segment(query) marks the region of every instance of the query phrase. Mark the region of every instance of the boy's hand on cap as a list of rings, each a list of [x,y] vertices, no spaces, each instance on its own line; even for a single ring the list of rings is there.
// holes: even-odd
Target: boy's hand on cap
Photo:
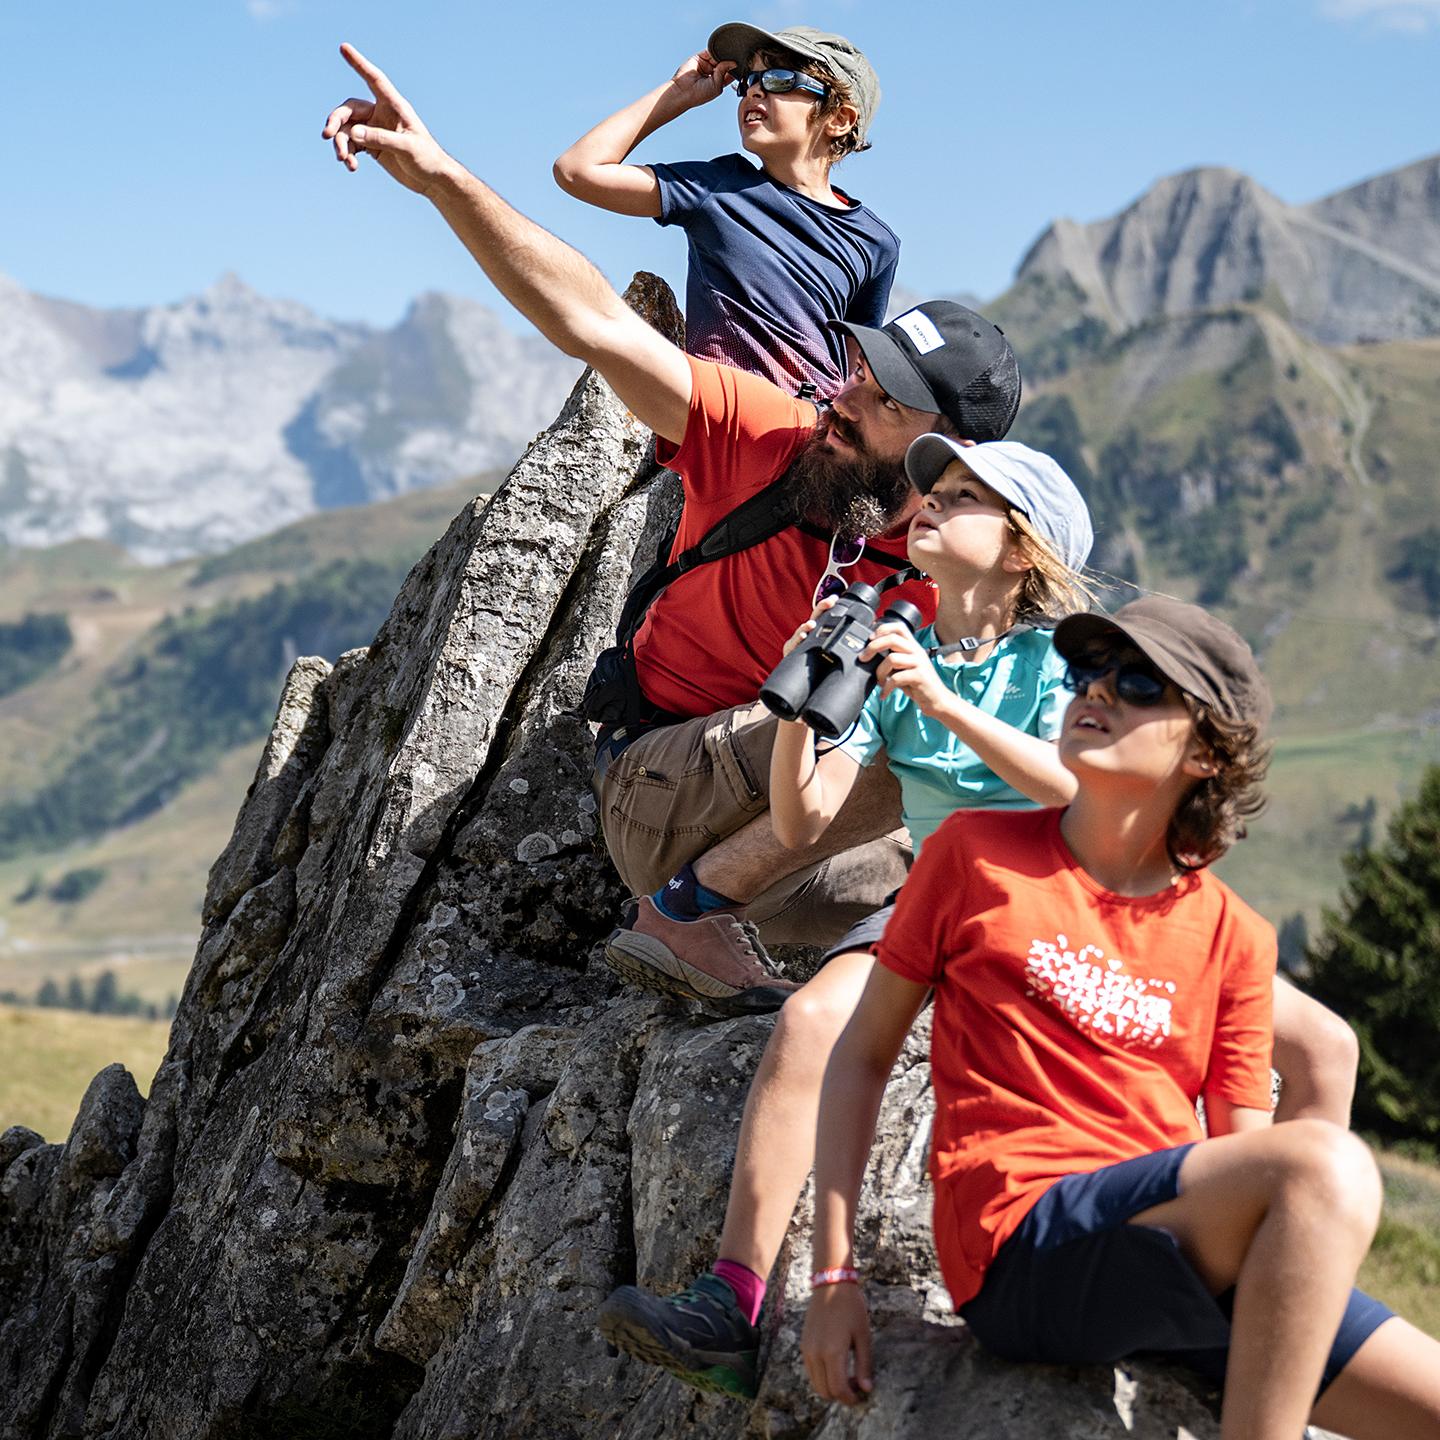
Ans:
[[[717,99],[733,78],[735,61],[716,61],[708,51],[703,50],[685,60],[672,77],[672,82],[688,106],[697,106]]]

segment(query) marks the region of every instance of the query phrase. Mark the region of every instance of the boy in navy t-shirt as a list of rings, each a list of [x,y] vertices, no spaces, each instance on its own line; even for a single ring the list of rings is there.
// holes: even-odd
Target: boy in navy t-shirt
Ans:
[[[606,209],[684,227],[689,241],[686,349],[693,355],[760,374],[793,394],[808,384],[822,400],[834,394],[846,375],[844,336],[826,328],[832,319],[881,326],[898,260],[899,240],[868,208],[830,183],[831,166],[863,148],[880,93],[875,73],[862,53],[847,39],[799,25],[772,33],[737,22],[716,29],[706,49],[684,62],[671,80],[602,122],[573,145],[554,165],[556,180],[570,194]],[[761,161],[759,170],[738,153],[703,161],[648,165],[624,163],[639,142],[682,113],[716,98],[732,83],[739,91],[738,116],[742,147]]]

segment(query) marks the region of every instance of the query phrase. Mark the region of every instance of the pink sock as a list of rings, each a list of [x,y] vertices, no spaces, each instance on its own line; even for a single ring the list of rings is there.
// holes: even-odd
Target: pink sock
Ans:
[[[740,1308],[752,1326],[756,1324],[766,1292],[766,1283],[763,1278],[747,1267],[737,1262],[719,1259],[712,1266],[712,1272],[724,1281],[735,1293]]]

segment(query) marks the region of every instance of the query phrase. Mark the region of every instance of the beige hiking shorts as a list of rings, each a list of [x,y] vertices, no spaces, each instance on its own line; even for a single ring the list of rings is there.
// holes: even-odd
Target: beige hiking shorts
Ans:
[[[654,892],[684,865],[768,810],[769,760],[778,721],[757,703],[647,731],[612,759],[597,766],[595,786],[600,818],[609,853],[625,884],[637,895]],[[876,825],[878,838],[782,877],[747,907],[746,916],[758,923],[765,942],[829,945],[857,921],[876,909],[903,882],[910,859],[909,840],[901,825],[899,789],[892,779],[884,823]]]

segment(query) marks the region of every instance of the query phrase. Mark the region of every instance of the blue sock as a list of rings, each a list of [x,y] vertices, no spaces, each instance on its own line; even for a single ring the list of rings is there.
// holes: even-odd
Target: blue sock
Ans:
[[[673,920],[686,921],[702,918],[705,914],[723,908],[738,908],[739,903],[723,895],[708,889],[699,883],[690,864],[686,865],[652,896],[653,902],[662,914]]]

